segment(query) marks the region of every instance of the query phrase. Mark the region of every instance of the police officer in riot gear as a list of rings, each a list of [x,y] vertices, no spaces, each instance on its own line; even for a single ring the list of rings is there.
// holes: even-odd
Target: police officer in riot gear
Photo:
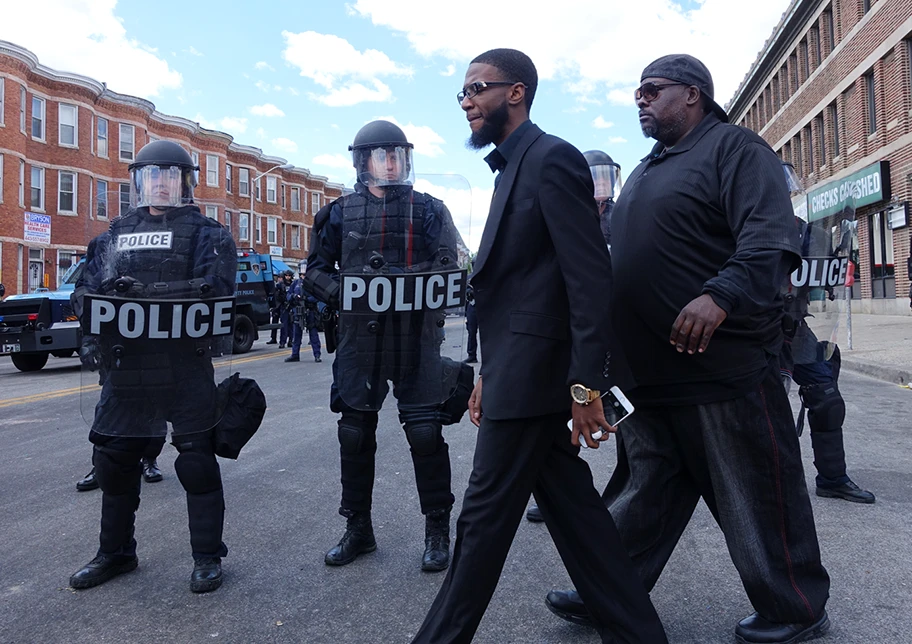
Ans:
[[[319,311],[319,304],[316,298],[303,287],[303,272],[300,278],[294,281],[287,291],[287,305],[292,312],[293,330],[290,342],[292,349],[291,355],[285,359],[285,362],[300,362],[300,348],[302,343],[304,330],[309,333],[309,341],[316,364],[322,362],[321,353],[321,345],[317,328]]]
[[[167,435],[167,422],[172,423],[172,441],[179,453],[174,468],[186,492],[190,536],[194,566],[189,587],[194,592],[209,592],[222,584],[221,558],[228,554],[222,536],[225,506],[219,467],[215,457],[211,431],[219,417],[212,358],[230,346],[230,323],[221,325],[222,340],[202,335],[207,331],[189,321],[184,328],[179,314],[167,317],[152,336],[152,313],[139,315],[150,301],[197,299],[196,310],[206,309],[206,301],[216,297],[231,307],[236,277],[236,249],[232,239],[217,222],[202,215],[193,201],[196,168],[189,154],[174,142],[160,140],[142,147],[131,166],[131,210],[111,222],[109,229],[89,243],[85,270],[74,291],[74,305],[87,333],[81,356],[84,365],[99,375],[100,392],[89,437],[94,446],[93,463],[103,495],[100,545],[96,557],[69,579],[74,589],[90,588],[138,567],[134,534],[135,512],[139,504],[143,457],[156,455]],[[132,307],[135,316],[121,319],[121,327],[138,324],[140,317],[149,320],[149,336],[88,334],[96,322],[96,301],[103,300],[110,306]],[[152,340],[164,334],[171,334],[167,340]]]
[[[610,247],[611,241],[610,219],[614,203],[621,190],[622,182],[620,165],[614,162],[608,154],[599,150],[590,150],[583,154],[588,163],[592,176],[595,190],[594,197],[598,205],[601,230],[606,242]]]
[[[440,386],[450,378],[442,370],[440,347],[443,337],[444,312],[423,310],[360,316],[341,311],[331,394],[331,409],[341,415],[338,425],[341,461],[342,496],[340,513],[347,518],[347,528],[340,542],[325,554],[326,565],[343,565],[376,548],[371,519],[371,500],[374,475],[378,413],[392,382],[399,413],[411,449],[421,510],[426,517],[425,550],[420,568],[426,571],[443,571],[449,564],[450,509],[453,504],[448,447],[443,437],[439,409],[447,394]],[[406,274],[416,270],[456,267],[457,234],[446,206],[436,198],[413,190],[412,147],[400,127],[385,121],[374,121],[361,128],[350,147],[357,176],[354,192],[325,206],[315,217],[315,236],[305,274],[305,287],[319,299],[338,311],[340,306],[340,279],[347,275]],[[327,347],[331,346],[331,334],[327,328]]]
[[[809,280],[800,280],[797,286],[794,272],[783,287],[784,311],[783,326],[786,339],[780,359],[783,383],[788,390],[791,379],[800,386],[798,391],[802,404],[798,422],[799,435],[803,427],[806,411],[817,473],[816,480],[816,494],[821,497],[838,498],[860,503],[875,503],[874,494],[859,487],[847,476],[842,426],[845,418],[845,403],[838,386],[839,362],[839,350],[835,344],[819,340],[805,320],[810,316],[809,304],[813,297],[835,299],[832,286],[812,287]],[[848,249],[834,248],[832,225],[805,221],[796,215],[796,224],[800,228],[802,257],[821,260],[847,254]],[[791,195],[804,195],[802,183],[791,163],[782,164]],[[840,223],[855,218],[853,212],[841,218]]]

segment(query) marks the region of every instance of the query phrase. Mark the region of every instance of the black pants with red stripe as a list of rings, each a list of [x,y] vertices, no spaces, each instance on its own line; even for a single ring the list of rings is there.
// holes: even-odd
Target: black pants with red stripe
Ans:
[[[744,397],[701,405],[639,409],[619,427],[619,466],[603,495],[623,541],[648,590],[652,590],[700,500],[702,496],[724,533],[729,552],[752,605],[763,618],[780,623],[812,622],[823,610],[829,595],[829,577],[821,562],[813,514],[807,490],[793,417],[777,368],[770,368],[756,387]]]

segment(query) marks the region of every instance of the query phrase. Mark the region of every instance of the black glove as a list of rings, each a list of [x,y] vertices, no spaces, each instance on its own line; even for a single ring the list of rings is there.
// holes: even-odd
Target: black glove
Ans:
[[[102,354],[100,345],[97,337],[87,335],[83,337],[82,344],[79,350],[80,361],[85,368],[92,372],[100,370],[103,366]]]

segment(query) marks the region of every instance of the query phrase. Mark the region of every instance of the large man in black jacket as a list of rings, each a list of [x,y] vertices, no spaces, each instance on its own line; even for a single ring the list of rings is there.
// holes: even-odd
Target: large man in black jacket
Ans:
[[[479,430],[473,468],[457,527],[457,539],[449,572],[415,642],[470,642],[494,591],[525,506],[533,491],[567,570],[594,613],[605,641],[660,643],[666,641],[662,625],[621,544],[613,522],[595,490],[587,463],[579,458],[579,439],[596,448],[592,435],[607,425],[598,392],[607,390],[626,371],[621,352],[612,347],[608,298],[611,286],[610,258],[600,232],[590,173],[583,155],[567,142],[544,133],[527,118],[538,81],[532,60],[517,50],[495,49],[479,56],[471,63],[458,98],[472,129],[470,144],[478,150],[494,142],[498,147],[485,159],[497,174],[495,191],[472,275],[482,348],[482,371],[468,408]],[[582,403],[573,402],[571,388]],[[572,414],[573,432],[566,425]]]

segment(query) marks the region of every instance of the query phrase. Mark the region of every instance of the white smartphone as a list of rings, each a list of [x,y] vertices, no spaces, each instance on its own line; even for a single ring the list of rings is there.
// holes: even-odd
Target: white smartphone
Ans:
[[[616,385],[601,395],[606,420],[611,426],[615,427],[621,422],[631,415],[635,410],[632,404]],[[599,430],[592,435],[593,440],[598,440],[603,435],[603,431]],[[572,418],[568,423],[568,429],[572,430]],[[581,446],[587,447],[584,441],[580,440]]]

